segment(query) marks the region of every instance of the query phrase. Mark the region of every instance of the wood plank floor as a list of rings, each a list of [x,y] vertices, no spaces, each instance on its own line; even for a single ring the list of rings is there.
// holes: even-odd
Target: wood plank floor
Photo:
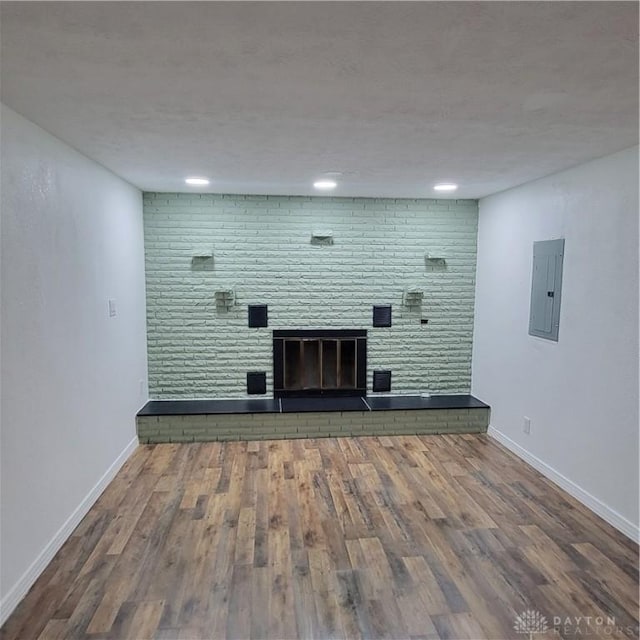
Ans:
[[[529,638],[513,628],[517,616],[529,610],[545,616],[548,630],[531,638],[638,637],[638,547],[485,435],[449,435],[140,446],[2,628],[3,640],[46,638],[144,639],[293,638]]]

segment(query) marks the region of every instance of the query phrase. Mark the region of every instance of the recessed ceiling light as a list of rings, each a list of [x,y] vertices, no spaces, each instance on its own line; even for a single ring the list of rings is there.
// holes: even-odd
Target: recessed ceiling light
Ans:
[[[436,191],[443,192],[452,192],[457,190],[458,186],[457,184],[451,183],[442,183],[434,185],[433,189]]]
[[[316,189],[321,190],[329,190],[334,189],[337,185],[336,181],[324,179],[316,181],[313,185]]]
[[[200,177],[189,177],[185,179],[185,183],[192,186],[205,186],[210,184],[210,183],[209,179],[204,178]]]

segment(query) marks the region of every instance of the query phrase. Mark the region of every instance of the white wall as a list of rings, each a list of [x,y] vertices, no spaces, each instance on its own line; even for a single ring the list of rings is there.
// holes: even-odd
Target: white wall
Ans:
[[[480,200],[472,393],[492,406],[491,433],[628,535],[637,537],[638,521],[638,148],[633,148]],[[566,238],[559,338],[558,344],[528,335],[528,325],[533,241]],[[523,434],[523,416],[531,418],[531,435]]]
[[[4,106],[1,111],[2,148],[1,334],[1,578],[2,616],[3,620],[135,446],[135,413],[146,399],[146,382],[140,389],[140,380],[146,380],[145,308],[142,199],[139,191]],[[108,298],[116,299],[117,316],[108,317]]]

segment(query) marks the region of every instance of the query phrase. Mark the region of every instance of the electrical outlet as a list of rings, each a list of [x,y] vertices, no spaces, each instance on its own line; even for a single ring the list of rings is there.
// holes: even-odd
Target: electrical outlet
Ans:
[[[523,431],[526,435],[530,434],[531,428],[531,419],[525,416],[523,420]]]

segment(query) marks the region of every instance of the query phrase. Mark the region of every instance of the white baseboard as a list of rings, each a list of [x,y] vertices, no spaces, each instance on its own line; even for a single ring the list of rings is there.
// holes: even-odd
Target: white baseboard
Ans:
[[[531,453],[494,427],[490,425],[487,432],[489,436],[495,439],[516,455],[536,469],[541,473],[618,530],[637,543],[640,538],[640,528],[594,496],[583,489],[565,476]]]
[[[136,436],[128,444],[99,480],[43,549],[21,577],[0,601],[0,625],[1,627],[52,559],[80,522],[138,445],[138,440]]]

